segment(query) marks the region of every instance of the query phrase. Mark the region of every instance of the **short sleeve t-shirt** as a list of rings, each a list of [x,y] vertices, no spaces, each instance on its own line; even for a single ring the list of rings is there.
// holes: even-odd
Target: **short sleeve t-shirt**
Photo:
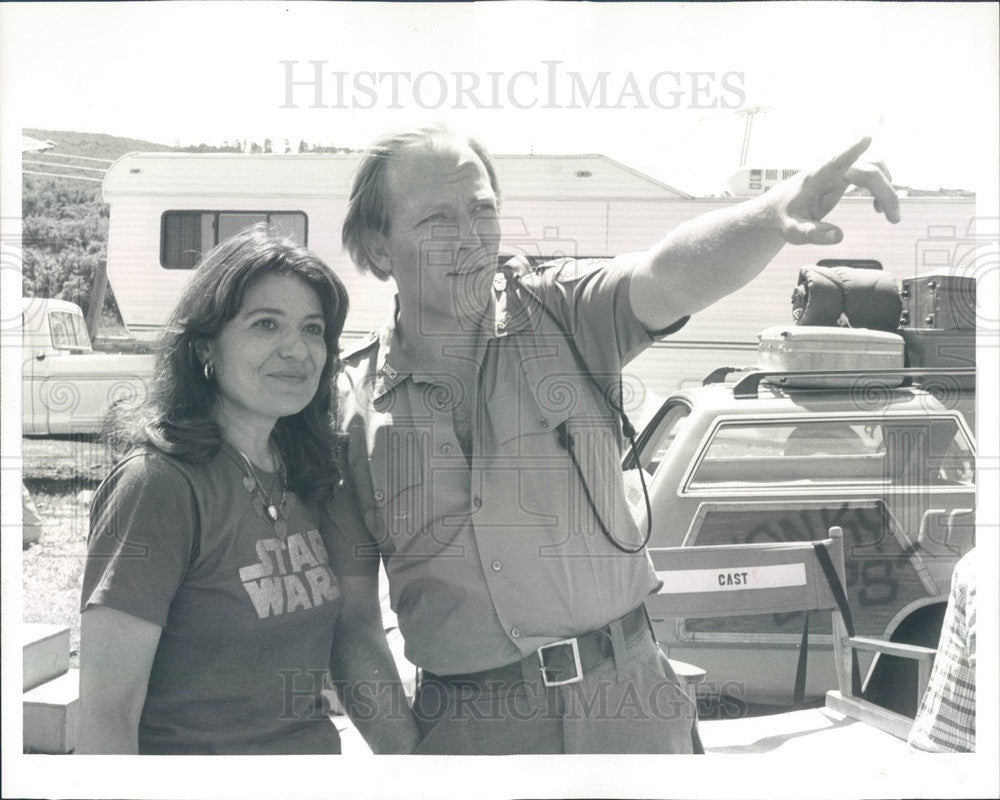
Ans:
[[[202,465],[187,464],[149,448],[132,454],[119,463],[96,492],[91,510],[91,526],[81,608],[102,604],[162,627],[139,727],[139,753],[150,754],[339,753],[339,735],[319,701],[343,598],[329,562],[327,532],[320,529],[318,509],[287,492],[282,516],[288,523],[285,537],[277,535],[272,524],[254,510],[235,451],[225,444],[215,458]],[[274,477],[260,474],[265,486]]]

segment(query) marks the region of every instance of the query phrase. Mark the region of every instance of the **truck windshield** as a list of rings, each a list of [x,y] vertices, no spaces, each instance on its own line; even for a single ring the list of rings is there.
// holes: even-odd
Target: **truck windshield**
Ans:
[[[656,426],[651,436],[648,437],[640,452],[639,459],[640,465],[647,474],[652,475],[667,456],[668,451],[682,429],[684,421],[691,413],[691,408],[685,403],[678,401],[671,401],[655,424]]]
[[[56,349],[82,349],[90,351],[91,347],[84,320],[80,315],[64,311],[53,311],[49,311],[49,323],[52,345]]]
[[[756,421],[752,424],[732,422],[719,425],[708,443],[688,485],[691,490],[741,485],[757,486],[835,484],[871,484],[879,486],[974,486],[974,454],[971,444],[954,417],[942,417],[914,420],[885,418],[828,420]]]

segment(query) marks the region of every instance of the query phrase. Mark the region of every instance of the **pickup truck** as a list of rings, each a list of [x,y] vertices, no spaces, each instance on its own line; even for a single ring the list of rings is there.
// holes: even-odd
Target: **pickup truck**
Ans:
[[[154,357],[150,355],[94,352],[81,309],[73,303],[56,299],[22,298],[22,434],[32,436],[99,433],[106,415],[112,405],[119,403],[139,403],[146,397],[154,372]]]
[[[716,371],[700,386],[679,390],[664,402],[625,457],[626,494],[643,531],[647,511],[637,478],[641,467],[648,487],[653,523],[649,548],[819,539],[835,524],[844,530],[847,593],[858,635],[936,647],[953,566],[973,545],[976,499],[974,434],[961,409],[974,409],[973,391],[941,392],[940,382],[953,388],[957,372],[906,370],[903,385],[865,384],[866,373],[857,372],[843,388],[791,388],[780,373]],[[791,702],[804,620],[802,613],[743,616],[707,620],[653,619],[654,632],[668,656],[707,670],[707,688],[751,702],[783,705]],[[894,657],[869,657],[861,662],[866,698],[912,717],[915,712],[906,683],[916,684],[916,667]],[[809,658],[805,697],[819,697],[834,684],[830,618],[809,620],[809,651],[827,651]],[[960,374],[965,386],[975,385],[973,371]]]

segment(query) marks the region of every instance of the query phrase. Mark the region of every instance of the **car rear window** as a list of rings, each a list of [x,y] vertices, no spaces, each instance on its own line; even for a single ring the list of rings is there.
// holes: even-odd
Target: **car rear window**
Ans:
[[[839,484],[889,486],[972,486],[974,481],[974,455],[971,443],[954,417],[941,416],[912,419],[876,418],[866,419],[724,422],[717,427],[706,445],[686,488],[693,490],[737,486],[782,486]]]

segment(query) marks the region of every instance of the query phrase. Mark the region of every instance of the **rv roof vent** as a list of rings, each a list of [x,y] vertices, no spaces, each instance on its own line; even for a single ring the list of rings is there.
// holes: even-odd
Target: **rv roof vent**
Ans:
[[[142,171],[141,170],[140,168],[132,168],[129,170],[130,174],[138,174]]]
[[[593,173],[587,170],[577,170],[576,173],[576,177],[583,178],[591,177]]]

